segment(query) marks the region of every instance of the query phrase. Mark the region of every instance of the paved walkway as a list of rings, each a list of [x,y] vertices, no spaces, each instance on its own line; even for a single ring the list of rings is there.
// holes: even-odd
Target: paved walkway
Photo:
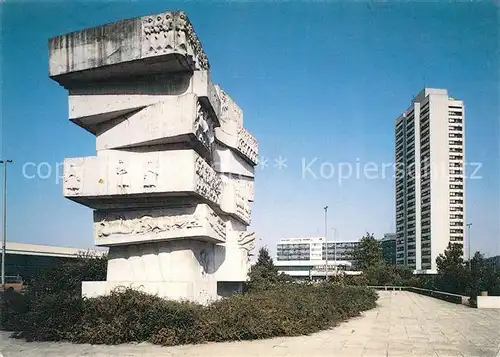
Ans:
[[[389,356],[475,356],[500,357],[500,310],[478,310],[407,292],[379,292],[378,307],[333,329],[307,336],[250,341],[168,347],[154,346],[146,343],[111,346],[76,345],[65,343],[29,343],[8,338],[8,333],[0,332],[0,352],[6,357],[21,356],[25,357],[38,356],[151,356],[187,356],[219,357],[258,356],[266,357],[281,356],[305,356],[309,357],[338,356],[350,357]]]

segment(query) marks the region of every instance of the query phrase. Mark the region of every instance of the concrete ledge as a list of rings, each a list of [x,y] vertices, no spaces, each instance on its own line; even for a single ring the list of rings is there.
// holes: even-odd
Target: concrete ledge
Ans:
[[[477,296],[477,308],[482,309],[492,309],[490,308],[496,309],[500,309],[500,296]]]
[[[100,79],[107,79],[130,73],[139,74],[186,70],[209,70],[209,64],[208,59],[196,34],[192,25],[184,12],[180,11],[167,11],[161,13],[123,20],[54,37],[49,40],[49,75],[61,84],[66,86],[74,81],[86,81]]]

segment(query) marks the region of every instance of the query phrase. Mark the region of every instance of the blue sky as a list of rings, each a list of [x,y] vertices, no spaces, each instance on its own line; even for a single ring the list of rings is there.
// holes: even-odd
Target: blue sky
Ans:
[[[2,5],[1,76],[1,157],[15,160],[9,168],[7,233],[10,241],[83,247],[93,245],[91,210],[63,198],[61,184],[56,175],[56,166],[66,157],[95,155],[95,137],[68,121],[67,92],[48,78],[48,37],[113,21],[173,9],[186,10],[212,63],[212,79],[221,85],[243,108],[245,126],[259,138],[261,158],[268,159],[269,167],[256,170],[256,191],[252,227],[260,236],[259,244],[274,248],[279,238],[323,235],[324,205],[329,205],[329,226],[337,228],[337,239],[358,240],[367,230],[379,236],[394,229],[394,182],[390,171],[376,179],[350,177],[339,184],[337,172],[330,178],[328,169],[341,164],[392,163],[394,155],[394,120],[410,103],[411,98],[425,86],[448,89],[451,95],[466,102],[467,162],[482,162],[481,179],[469,180],[467,188],[468,221],[472,223],[472,247],[490,255],[500,253],[499,76],[499,54],[498,7],[491,3],[405,3],[379,4],[336,2],[287,2],[282,4],[266,2],[94,2],[8,2]],[[302,174],[302,165],[316,159],[312,167],[318,178]],[[280,156],[287,159],[285,168],[274,167],[274,160]],[[320,177],[321,163],[326,177]]]

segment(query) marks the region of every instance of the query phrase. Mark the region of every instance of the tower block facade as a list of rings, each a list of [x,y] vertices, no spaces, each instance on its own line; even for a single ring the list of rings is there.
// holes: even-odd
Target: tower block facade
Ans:
[[[94,215],[94,239],[96,245],[109,247],[107,282],[83,282],[83,295],[91,297],[108,294],[117,287],[130,287],[170,299],[184,299],[205,303],[216,299],[225,286],[238,286],[246,280],[250,253],[254,247],[255,233],[248,230],[254,193],[254,168],[257,163],[258,142],[243,126],[243,112],[231,97],[211,80],[209,60],[185,12],[167,11],[159,14],[124,20],[55,37],[49,40],[49,76],[68,90],[69,120],[96,136],[96,156],[64,159],[64,197],[93,209]]]

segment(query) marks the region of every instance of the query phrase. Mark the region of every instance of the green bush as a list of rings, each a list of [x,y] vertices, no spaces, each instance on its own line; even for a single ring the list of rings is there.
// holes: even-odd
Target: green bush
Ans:
[[[9,331],[22,331],[21,335],[29,339],[34,339],[38,336],[43,340],[69,339],[56,331],[68,331],[64,326],[65,318],[63,312],[72,318],[71,313],[74,304],[74,309],[78,312],[81,304],[81,281],[101,281],[106,279],[107,267],[107,256],[82,255],[78,258],[67,261],[59,261],[52,266],[42,270],[31,280],[22,294],[14,291],[8,291],[0,295],[0,328]],[[55,318],[61,318],[60,322],[54,320],[50,313],[59,303],[61,307],[61,313],[56,314]],[[57,330],[52,327],[52,323],[62,325]],[[40,327],[40,333],[32,331]],[[45,327],[52,333],[46,332]]]
[[[84,312],[78,324],[77,331],[72,341],[77,342],[99,344],[115,344],[133,341],[137,342],[149,340],[154,343],[169,345],[191,343],[199,340],[199,332],[196,326],[202,307],[194,303],[170,301],[151,295],[129,289],[123,291],[116,291],[107,296],[91,299],[84,299]]]
[[[35,298],[49,294],[68,294],[74,296],[81,296],[81,285],[82,281],[102,281],[106,280],[107,270],[107,256],[82,255],[79,258],[61,262],[55,264],[49,268],[45,269],[35,276],[27,287],[26,292],[30,297]]]
[[[19,331],[23,329],[23,325],[25,317],[29,310],[29,303],[27,297],[23,294],[16,291],[5,291],[4,293],[0,292],[0,328],[10,331]]]
[[[68,296],[64,294],[49,294],[45,296],[31,301],[29,309],[23,321],[22,329],[17,337],[22,337],[29,341],[48,341],[73,340],[76,326],[81,320],[83,313],[84,301],[81,297]]]
[[[217,301],[208,306],[202,306],[195,303],[170,301],[129,289],[114,292],[108,296],[89,299],[61,294],[50,294],[33,302],[29,310],[23,317],[21,336],[31,341],[70,341],[79,343],[108,344],[148,341],[156,344],[171,345],[194,343],[209,341],[249,340],[281,336],[293,336],[307,334],[328,328],[363,311],[374,307],[377,296],[372,290],[358,287],[344,287],[329,283],[313,285],[284,283],[275,285],[273,289],[234,295]]]

